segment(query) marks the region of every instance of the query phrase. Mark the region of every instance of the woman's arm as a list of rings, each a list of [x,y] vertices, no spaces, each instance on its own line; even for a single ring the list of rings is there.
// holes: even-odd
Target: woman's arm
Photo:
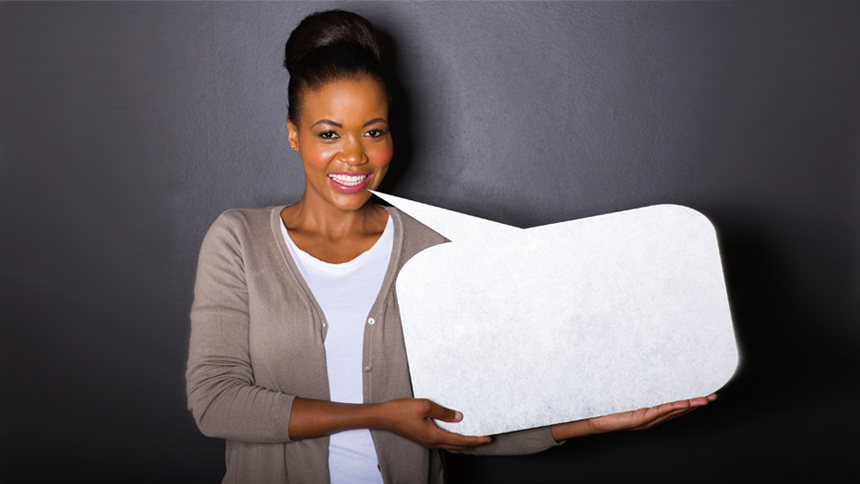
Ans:
[[[425,446],[485,454],[517,454],[538,452],[554,445],[559,441],[572,437],[619,430],[647,428],[706,404],[714,398],[695,399],[637,411],[494,436],[491,443],[489,437],[465,436],[445,431],[434,424],[432,419],[455,422],[463,418],[461,414],[422,399],[401,399],[378,404],[344,404],[304,399],[256,385],[250,362],[248,343],[248,297],[244,274],[241,243],[232,227],[241,223],[229,212],[219,217],[205,237],[201,250],[191,317],[192,327],[187,374],[188,404],[201,431],[207,436],[254,442],[281,442],[316,437],[354,428],[368,428],[389,431]]]
[[[606,433],[625,430],[643,430],[680,416],[715,400],[716,394],[705,397],[697,398],[669,403],[654,407],[604,416],[557,424],[549,426],[495,435],[491,436],[491,443],[457,451],[455,453],[486,455],[520,455],[540,452],[562,443],[567,439],[602,433]]]
[[[456,422],[462,419],[462,413],[448,409],[426,399],[399,399],[376,404],[350,404],[300,398],[296,398],[293,403],[289,426],[289,433],[291,440],[297,440],[318,437],[342,431],[363,428],[388,431],[404,437],[425,447],[452,450],[461,450],[489,442],[490,437],[466,436],[446,431],[435,424],[433,419],[451,422]]]
[[[460,421],[463,415],[423,399],[404,399],[375,404],[346,404],[302,398],[257,385],[250,359],[249,336],[249,298],[246,280],[242,233],[243,215],[229,210],[215,221],[205,237],[200,252],[191,317],[191,338],[186,376],[189,407],[201,431],[208,436],[241,441],[271,443],[318,437],[345,430],[367,428],[389,431],[427,447],[463,449],[490,441],[488,437],[465,436],[445,431],[431,420]]]
[[[239,212],[227,211],[215,221],[203,240],[199,256],[191,315],[191,333],[186,375],[188,405],[202,433],[207,436],[250,442],[289,442],[289,417],[294,396],[257,385],[250,361],[249,334],[249,306],[241,232],[244,220]]]

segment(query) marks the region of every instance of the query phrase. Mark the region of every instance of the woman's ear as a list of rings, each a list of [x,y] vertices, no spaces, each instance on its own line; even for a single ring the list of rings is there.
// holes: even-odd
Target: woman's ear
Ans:
[[[290,146],[293,151],[299,152],[300,148],[298,142],[298,130],[295,124],[288,118],[286,121],[288,129],[288,139]]]

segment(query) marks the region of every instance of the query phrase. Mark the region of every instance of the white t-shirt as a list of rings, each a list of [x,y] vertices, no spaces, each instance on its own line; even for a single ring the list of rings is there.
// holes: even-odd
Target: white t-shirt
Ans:
[[[363,403],[363,340],[369,312],[379,293],[389,264],[393,245],[393,223],[390,215],[384,231],[372,248],[350,261],[340,264],[333,264],[322,261],[299,249],[289,236],[285,226],[281,225],[282,233],[291,253],[303,277],[323,311],[328,325],[326,338],[324,342],[331,401],[347,403]],[[330,436],[329,455],[329,465],[332,484],[347,483],[382,483],[376,452],[370,433],[367,429],[338,432]]]

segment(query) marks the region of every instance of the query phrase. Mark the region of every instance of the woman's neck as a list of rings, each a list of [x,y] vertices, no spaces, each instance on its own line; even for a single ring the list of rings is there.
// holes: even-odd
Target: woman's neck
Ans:
[[[300,201],[283,209],[281,215],[290,237],[299,248],[321,260],[332,263],[341,263],[351,260],[372,247],[384,231],[388,218],[388,211],[371,203],[366,203],[356,210],[345,211],[326,203],[314,203],[313,199],[304,195]]]
[[[379,207],[371,203],[366,203],[356,210],[342,210],[324,201],[319,202],[310,197],[304,195],[298,202],[285,208],[281,215],[288,229],[312,232],[330,239],[336,239],[347,237],[351,234],[360,234],[368,232],[375,232],[379,225],[379,217],[383,217],[382,224],[387,220],[387,213]]]

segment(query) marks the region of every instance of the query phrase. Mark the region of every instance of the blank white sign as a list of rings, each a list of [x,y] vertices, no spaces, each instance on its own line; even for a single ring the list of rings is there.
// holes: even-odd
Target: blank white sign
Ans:
[[[636,409],[711,394],[732,378],[738,358],[715,232],[707,218],[692,209],[673,205],[660,205],[528,229],[521,229],[376,192],[383,199],[453,241],[420,252],[401,269],[396,286],[414,394],[463,412],[465,418],[459,423],[438,422],[441,427],[467,435],[488,435]]]

